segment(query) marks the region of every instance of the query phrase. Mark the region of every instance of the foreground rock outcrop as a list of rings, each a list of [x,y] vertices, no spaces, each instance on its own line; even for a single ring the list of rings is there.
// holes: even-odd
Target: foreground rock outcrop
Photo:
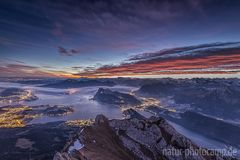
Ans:
[[[137,115],[137,112],[131,111],[128,119],[118,120],[108,120],[105,116],[101,115],[97,116],[93,125],[85,127],[80,131],[76,138],[81,144],[81,148],[75,150],[69,151],[69,146],[65,148],[62,152],[55,155],[54,160],[128,160],[138,159],[141,160],[168,160],[172,159],[183,160],[212,160],[235,159],[230,157],[226,157],[203,148],[199,147],[190,140],[177,132],[177,131],[162,118],[152,117],[147,119],[147,118]]]

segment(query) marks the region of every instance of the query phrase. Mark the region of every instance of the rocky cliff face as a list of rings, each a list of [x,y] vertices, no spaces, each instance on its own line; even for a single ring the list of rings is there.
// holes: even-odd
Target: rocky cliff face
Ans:
[[[98,115],[95,120],[95,123],[91,126],[85,127],[79,134],[77,139],[82,143],[84,147],[70,152],[66,150],[61,153],[57,153],[54,158],[54,160],[76,160],[74,159],[83,160],[131,160],[136,159],[143,160],[168,160],[172,159],[179,160],[210,160],[234,159],[229,157],[224,157],[218,154],[210,154],[204,155],[199,153],[211,153],[211,151],[199,147],[192,142],[187,138],[180,134],[162,118],[153,117],[149,118],[141,118],[141,116],[136,116],[137,112],[131,111],[130,118],[121,120],[109,120],[102,115]]]

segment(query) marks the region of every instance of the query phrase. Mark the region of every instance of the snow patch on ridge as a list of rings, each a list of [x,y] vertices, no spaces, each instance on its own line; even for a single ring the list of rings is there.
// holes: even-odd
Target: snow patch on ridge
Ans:
[[[80,139],[78,139],[74,141],[73,145],[70,146],[68,150],[68,153],[70,153],[75,150],[79,150],[83,148],[84,147],[84,143],[83,145],[79,140]]]

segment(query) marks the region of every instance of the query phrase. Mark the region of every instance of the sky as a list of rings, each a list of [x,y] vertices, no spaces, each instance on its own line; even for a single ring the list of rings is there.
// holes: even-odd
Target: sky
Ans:
[[[171,77],[226,77],[240,77],[240,0],[138,0],[12,0],[10,1],[0,1],[0,77],[66,77],[70,78],[87,77],[91,78],[114,77],[138,77],[142,78]]]

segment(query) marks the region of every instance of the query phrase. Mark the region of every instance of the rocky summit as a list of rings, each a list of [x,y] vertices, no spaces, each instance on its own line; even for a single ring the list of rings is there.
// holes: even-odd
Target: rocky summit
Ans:
[[[116,120],[118,119],[108,120],[104,115],[98,115],[92,125],[84,127],[78,134],[75,140],[69,143],[70,145],[61,152],[56,153],[53,160],[134,160],[132,159],[141,160],[220,160],[235,159],[233,158],[224,156],[219,153],[214,153],[211,151],[204,148],[201,148],[195,144],[190,140],[177,132],[166,120],[160,117],[140,118],[137,112],[131,111],[128,119]],[[71,145],[75,146],[74,150],[69,151]],[[76,139],[79,145],[76,145]]]

